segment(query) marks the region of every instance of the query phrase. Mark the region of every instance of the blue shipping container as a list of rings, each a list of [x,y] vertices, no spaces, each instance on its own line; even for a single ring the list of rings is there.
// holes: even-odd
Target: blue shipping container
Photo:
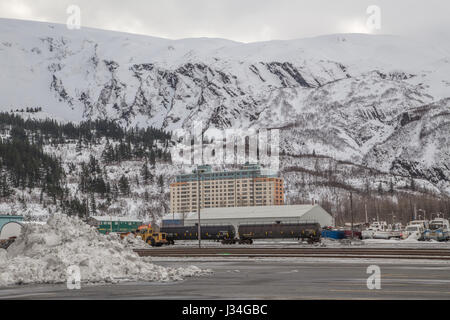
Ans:
[[[337,239],[344,239],[345,237],[345,232],[342,230],[322,230],[322,234],[321,232],[322,237],[326,238]]]

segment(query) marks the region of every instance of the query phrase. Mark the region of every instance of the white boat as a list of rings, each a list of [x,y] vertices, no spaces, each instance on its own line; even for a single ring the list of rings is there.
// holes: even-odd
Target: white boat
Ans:
[[[380,222],[378,221],[374,221],[369,227],[362,231],[361,235],[363,239],[370,239],[374,238],[374,234],[377,232],[384,230],[387,228],[387,223],[384,221]]]
[[[440,218],[436,218],[430,222],[429,228],[425,230],[424,235],[424,239],[427,240],[446,241],[450,240],[450,233],[449,235],[450,228],[450,224],[448,220],[446,219]]]
[[[421,225],[424,230],[428,229],[429,227],[429,221],[427,220],[415,220],[411,221],[408,225]]]
[[[386,229],[380,230],[375,232],[373,236],[374,239],[396,239],[394,238],[400,239],[402,235],[402,226],[400,223],[396,223],[392,225],[387,225]]]
[[[402,233],[402,237],[403,239],[407,239],[409,238],[419,240],[423,240],[423,236],[425,229],[423,224],[415,223],[411,223],[415,221],[413,221],[407,225],[405,229]]]
[[[402,233],[402,229],[401,224],[398,223],[393,225],[389,225],[384,221],[378,222],[380,221],[374,221],[366,230],[362,231],[362,239],[384,239],[401,238]]]

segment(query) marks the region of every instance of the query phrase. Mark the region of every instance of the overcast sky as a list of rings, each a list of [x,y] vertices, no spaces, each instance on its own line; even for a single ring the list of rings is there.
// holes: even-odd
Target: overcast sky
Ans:
[[[277,39],[290,39],[335,33],[381,33],[386,34],[432,36],[448,36],[450,28],[450,1],[445,0],[291,0],[109,0],[0,0],[0,17],[62,23],[66,23],[68,16],[66,12],[69,5],[78,5],[81,10],[81,26],[143,34],[174,39],[193,37],[216,37],[245,42],[263,41]],[[366,22],[369,16],[366,12],[369,5],[377,5],[381,10],[381,30],[375,32],[367,29]]]

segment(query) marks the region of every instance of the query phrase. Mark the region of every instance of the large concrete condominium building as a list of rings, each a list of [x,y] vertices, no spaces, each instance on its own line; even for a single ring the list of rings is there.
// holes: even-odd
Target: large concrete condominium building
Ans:
[[[216,172],[212,171],[210,166],[206,165],[197,167],[192,174],[184,174],[176,177],[176,182],[170,185],[170,203],[171,213],[181,213],[196,212],[198,208],[197,203],[199,197],[200,208],[234,207],[253,206],[261,206],[284,205],[284,196],[283,179],[278,177],[276,173],[262,169],[258,164],[246,164],[240,170]]]

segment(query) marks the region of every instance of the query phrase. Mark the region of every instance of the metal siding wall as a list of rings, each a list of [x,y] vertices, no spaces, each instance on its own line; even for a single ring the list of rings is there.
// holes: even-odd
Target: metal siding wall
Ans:
[[[331,215],[323,209],[320,207],[316,206],[303,216],[305,220],[316,220],[321,226],[322,227],[327,226],[331,226],[333,223],[333,219]]]
[[[295,218],[289,217],[290,218],[280,217],[276,217],[272,218],[252,218],[244,219],[246,218],[240,219],[201,219],[201,225],[229,224],[233,225],[238,224],[263,224],[276,223],[276,221],[280,221],[282,223],[291,223],[304,222],[308,221],[309,222],[313,222],[317,220],[309,219],[305,219],[302,217]],[[185,226],[192,226],[196,224],[198,220],[185,220]]]
[[[318,222],[322,227],[327,226],[331,226],[333,223],[333,218],[329,213],[319,206],[315,206],[310,210],[302,216],[294,217],[281,217],[253,218],[244,218],[222,219],[215,219],[201,218],[201,224],[209,225],[218,224],[230,224],[234,225],[239,224],[246,224],[269,223],[274,223],[279,220],[282,223],[310,222]],[[185,219],[185,226],[191,226],[197,224],[197,219]]]

